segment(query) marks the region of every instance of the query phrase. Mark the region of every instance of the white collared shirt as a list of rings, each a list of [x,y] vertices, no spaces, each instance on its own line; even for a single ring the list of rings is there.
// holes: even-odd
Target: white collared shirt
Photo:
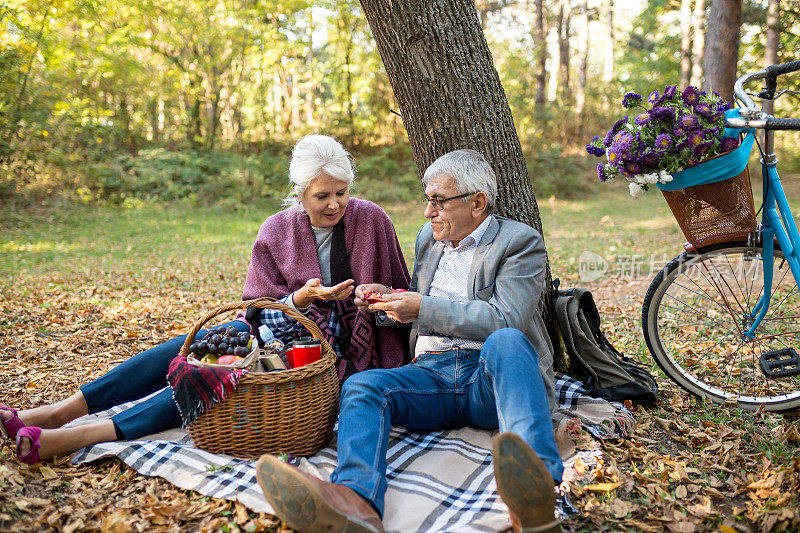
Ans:
[[[452,242],[444,242],[444,251],[436,270],[427,296],[459,302],[467,302],[469,298],[469,273],[478,244],[489,226],[492,216],[487,216],[476,229],[461,241],[457,247],[453,246]],[[420,335],[417,340],[415,347],[415,356],[425,352],[448,350],[456,347],[468,349],[481,349],[484,342],[464,338],[429,335]]]

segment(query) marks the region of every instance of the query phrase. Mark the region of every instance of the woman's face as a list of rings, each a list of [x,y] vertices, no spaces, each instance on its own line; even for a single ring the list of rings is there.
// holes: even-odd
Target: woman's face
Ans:
[[[324,174],[311,182],[300,197],[300,202],[307,213],[313,226],[321,228],[332,227],[336,225],[344,214],[349,197],[349,187],[347,183]]]

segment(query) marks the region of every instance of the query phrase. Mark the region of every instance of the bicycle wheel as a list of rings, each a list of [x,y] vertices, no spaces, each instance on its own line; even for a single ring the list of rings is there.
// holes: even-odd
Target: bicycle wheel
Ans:
[[[782,411],[800,407],[800,375],[769,379],[760,368],[759,360],[763,354],[791,348],[800,350],[800,293],[788,265],[776,245],[773,264],[767,266],[773,270],[772,296],[767,314],[757,330],[755,339],[745,339],[744,334],[753,322],[749,316],[764,290],[762,247],[749,247],[744,243],[722,243],[679,255],[661,270],[650,285],[643,304],[642,324],[647,346],[658,364],[667,376],[689,392],[721,404],[735,399],[742,408],[753,409],[763,404],[768,411]]]

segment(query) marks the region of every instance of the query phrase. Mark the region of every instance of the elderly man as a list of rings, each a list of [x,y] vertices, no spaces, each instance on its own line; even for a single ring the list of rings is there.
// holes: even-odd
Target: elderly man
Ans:
[[[493,460],[498,491],[510,510],[515,531],[561,531],[554,514],[554,483],[560,482],[563,468],[554,438],[551,413],[555,403],[551,345],[538,308],[545,283],[545,251],[540,234],[527,225],[492,214],[497,190],[494,172],[482,156],[473,150],[458,150],[439,157],[426,171],[423,178],[428,223],[418,233],[410,292],[390,293],[387,286],[372,284],[357,286],[355,302],[363,312],[382,311],[392,321],[411,324],[412,363],[401,368],[370,370],[351,376],[343,386],[338,429],[338,464],[329,483],[307,475],[269,455],[258,462],[257,477],[267,499],[283,522],[298,531],[380,531],[386,487],[386,456],[391,425],[421,432],[468,426],[502,431],[493,440]],[[383,293],[382,301],[371,304],[364,299],[368,290]]]

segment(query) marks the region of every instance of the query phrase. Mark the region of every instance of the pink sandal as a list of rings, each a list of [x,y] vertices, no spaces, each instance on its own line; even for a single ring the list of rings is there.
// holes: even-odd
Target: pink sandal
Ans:
[[[42,432],[41,428],[34,426],[27,426],[20,429],[16,437],[16,443],[17,449],[16,453],[19,461],[28,465],[32,465],[40,462],[38,451],[40,447],[39,439]],[[31,447],[29,452],[23,456],[20,455],[20,444],[22,438],[28,438],[31,442]]]
[[[13,415],[8,420],[0,418],[2,420],[2,424],[0,424],[0,430],[4,438],[15,438],[19,430],[26,426],[21,421],[16,410],[8,407],[4,405],[0,405],[0,410],[9,412]]]

